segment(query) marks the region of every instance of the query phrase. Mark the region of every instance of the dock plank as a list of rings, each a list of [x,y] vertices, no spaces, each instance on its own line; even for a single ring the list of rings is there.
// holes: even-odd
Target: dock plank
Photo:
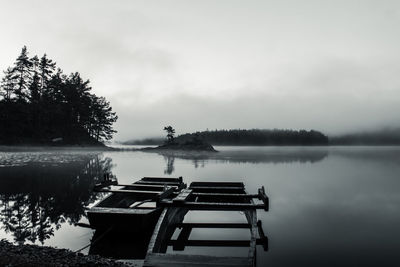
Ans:
[[[238,203],[216,202],[186,202],[188,201],[180,202],[174,202],[169,200],[165,200],[158,203],[158,205],[162,207],[182,207],[186,208],[190,210],[236,210],[259,209],[263,209],[266,207],[262,204],[244,203]]]
[[[183,189],[173,200],[173,202],[180,202],[185,201],[189,198],[192,193],[192,190],[190,189]]]
[[[181,231],[177,239],[173,245],[173,250],[176,250],[183,251],[185,247],[186,242],[187,243],[192,230],[193,229],[189,226],[185,226]]]
[[[157,181],[159,182],[155,181],[144,181],[140,180],[140,181],[135,182],[135,186],[137,184],[141,184],[158,185],[171,185],[178,186],[181,184],[178,182],[167,182]]]
[[[119,189],[102,189],[97,192],[105,192],[116,193],[120,193],[143,194],[153,195],[157,195],[163,192],[161,191],[155,191],[137,190]]]
[[[225,190],[229,191],[236,190],[243,190],[243,187],[238,187],[220,186],[190,186],[189,189],[198,190]]]
[[[252,262],[249,261],[247,257],[219,257],[200,255],[192,255],[172,254],[150,253],[146,258],[144,263],[144,267],[175,267],[184,266],[207,267],[213,266],[226,267],[232,267],[236,266],[239,267],[247,266],[251,266]]]
[[[159,185],[145,184],[116,184],[118,185],[113,185],[113,187],[119,187],[136,188],[150,188],[163,190],[164,185],[160,184]],[[178,187],[178,185],[177,185],[169,185],[167,186]]]
[[[182,183],[183,180],[182,177],[175,178],[165,177],[144,177],[140,180],[143,181],[149,181],[166,182],[175,182]]]
[[[180,223],[176,224],[177,229],[178,228],[189,226],[192,228],[243,228],[248,229],[246,228],[251,228],[251,225],[247,223]]]
[[[193,182],[189,185],[192,186],[203,186],[212,187],[216,186],[233,187],[239,187],[244,188],[244,183],[242,182]]]
[[[121,208],[117,208],[97,207],[93,207],[87,212],[90,213],[97,213],[114,214],[118,213],[119,214],[130,214],[145,215],[150,213],[154,211],[154,209],[133,209]]]

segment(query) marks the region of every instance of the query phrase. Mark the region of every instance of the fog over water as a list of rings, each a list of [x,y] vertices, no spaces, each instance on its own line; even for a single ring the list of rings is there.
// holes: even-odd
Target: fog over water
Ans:
[[[163,126],[171,124],[181,133],[216,128],[314,128],[330,134],[356,130],[366,130],[384,126],[398,126],[398,115],[400,111],[400,63],[398,26],[400,22],[400,1],[393,1],[294,1],[113,1],[11,1],[1,0],[0,31],[2,35],[0,54],[0,67],[3,71],[13,62],[23,45],[27,45],[30,55],[47,53],[67,72],[78,71],[86,78],[90,79],[95,93],[107,97],[120,118],[116,125],[116,140],[122,140],[160,135]]]

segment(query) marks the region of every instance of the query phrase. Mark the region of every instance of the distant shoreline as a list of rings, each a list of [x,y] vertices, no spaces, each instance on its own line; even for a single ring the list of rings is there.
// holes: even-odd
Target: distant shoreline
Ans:
[[[99,146],[40,146],[18,145],[0,145],[0,152],[31,152],[54,151],[76,151],[99,152],[127,152],[131,151],[152,152],[158,153],[161,152],[171,152],[175,153],[180,151],[185,153],[190,152],[202,152],[206,153],[211,151],[203,151],[179,149],[159,149],[156,147],[148,147],[144,145],[140,145],[141,147],[129,147],[130,145],[126,145],[128,147],[123,147],[125,145],[121,145],[121,147]],[[217,147],[283,147],[326,147],[399,147],[399,144],[345,144],[347,145],[339,144],[331,144],[327,145],[217,145]]]
[[[77,151],[97,151],[101,152],[108,151],[116,151],[120,150],[118,148],[114,148],[107,146],[82,146],[78,145],[74,146],[75,145],[65,146],[57,146],[35,145],[0,145],[0,152],[30,152],[51,151],[60,151],[58,150],[68,151],[72,150]]]

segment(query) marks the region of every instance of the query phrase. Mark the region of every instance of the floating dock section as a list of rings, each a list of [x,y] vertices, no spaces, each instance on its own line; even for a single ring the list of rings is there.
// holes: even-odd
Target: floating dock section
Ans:
[[[144,260],[123,260],[126,264],[141,265],[148,267],[169,266],[256,266],[256,245],[262,245],[264,250],[268,250],[268,240],[263,231],[261,221],[257,221],[257,210],[269,211],[269,200],[262,186],[256,194],[248,194],[243,183],[239,182],[192,182],[188,188],[181,178],[169,178],[145,177],[131,185],[110,185],[106,187],[98,186],[96,191],[111,193],[107,198],[88,211],[89,220],[92,227],[98,229],[116,228],[122,232],[130,229],[142,234],[148,231],[148,245]],[[241,211],[245,217],[246,223],[191,222],[187,224],[184,220],[186,214],[191,211]],[[249,229],[249,240],[195,240],[190,238],[193,229]],[[167,252],[169,246],[174,251],[183,251],[187,247],[248,247],[247,256],[237,257],[198,255],[192,255]],[[175,232],[180,233],[173,238]]]

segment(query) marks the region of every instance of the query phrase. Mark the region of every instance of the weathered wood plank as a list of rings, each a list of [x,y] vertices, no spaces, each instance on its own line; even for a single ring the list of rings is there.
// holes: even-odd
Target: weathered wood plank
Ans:
[[[185,244],[187,244],[189,237],[191,233],[192,229],[190,226],[185,226],[181,231],[176,241],[172,244],[173,246],[173,250],[182,251],[184,250],[185,246]],[[172,240],[171,240],[167,243],[170,245]]]
[[[257,222],[258,232],[260,237],[261,238],[257,240],[257,244],[261,244],[263,246],[264,250],[264,251],[268,251],[268,240],[267,236],[265,236],[262,226],[262,223],[259,219]]]
[[[248,229],[246,228],[251,228],[251,225],[247,223],[179,223],[175,225],[178,228],[189,226],[192,228],[236,228],[243,228]]]
[[[144,265],[146,267],[161,267],[193,266],[198,267],[202,266],[207,267],[213,266],[226,267],[239,267],[252,266],[248,259],[244,257],[217,257],[201,255],[190,255],[174,254],[170,254],[150,253],[146,258]]]
[[[163,238],[158,236],[162,235],[161,231],[164,231],[167,225],[165,224],[167,223],[165,218],[166,218],[169,208],[164,208],[161,214],[153,231],[153,233],[149,242],[146,258],[150,254],[154,252],[158,252],[160,245],[160,239]]]
[[[193,182],[189,185],[192,186],[203,186],[212,187],[216,186],[231,187],[239,187],[244,188],[244,183],[242,182]]]
[[[179,236],[177,240],[172,240],[168,241],[168,245],[172,245],[174,250],[183,250],[185,246],[192,246],[201,247],[205,246],[210,247],[249,247],[251,243],[251,241],[247,240],[183,240],[185,239],[179,240]],[[181,249],[175,249],[177,248],[183,248]]]
[[[164,190],[164,191],[157,196],[157,199],[160,200],[167,198],[173,194],[174,190],[174,188],[172,187],[166,187],[165,185]]]
[[[192,192],[192,195],[195,196],[200,196],[223,197],[235,197],[252,198],[258,198],[259,195],[257,194],[252,194],[234,193],[204,193]]]
[[[135,182],[135,184],[141,184],[158,185],[173,185],[178,186],[182,183],[176,182],[164,182],[160,181],[162,182],[150,181],[144,181],[140,180],[140,181]]]
[[[144,177],[140,180],[143,181],[148,181],[165,182],[177,182],[182,183],[183,180],[182,177],[173,178],[167,177]]]
[[[119,214],[130,214],[145,215],[150,213],[153,212],[154,209],[134,209],[120,208],[116,208],[98,207],[94,207],[87,211],[87,213],[99,213],[112,214],[110,213]]]
[[[248,256],[249,261],[251,261],[253,266],[257,265],[256,264],[256,254],[257,234],[257,211],[254,209],[248,209],[250,210],[245,210],[245,215],[249,224],[251,225],[250,232],[251,237],[250,242]],[[254,204],[254,202],[251,198],[251,203]]]
[[[265,191],[265,189],[263,185],[262,187],[258,189],[258,198],[263,201],[265,207],[264,210],[267,211],[269,210],[269,199],[266,194]]]
[[[228,191],[237,190],[243,190],[243,187],[234,187],[216,186],[190,186],[189,189],[198,190],[224,190]]]
[[[147,188],[158,189],[163,190],[164,185],[160,184],[156,185],[148,184],[116,184],[118,185],[113,185],[113,187],[120,187],[137,188]],[[169,185],[167,186],[178,187],[178,185],[177,185]]]
[[[179,207],[186,208],[190,210],[236,210],[259,209],[263,209],[266,207],[262,204],[244,203],[238,203],[216,202],[186,202],[188,201],[182,202],[174,202],[170,200],[163,200],[158,203],[159,206],[164,207]]]
[[[173,201],[174,202],[179,202],[186,201],[190,196],[192,192],[192,190],[190,189],[183,189],[179,194],[179,195],[174,198]]]
[[[152,253],[165,253],[167,249],[167,242],[172,236],[176,228],[175,225],[182,222],[188,210],[184,208],[176,208],[173,207],[169,208],[164,208],[162,212],[154,229],[153,234],[151,238],[148,246],[148,250],[147,254]]]
[[[102,189],[98,191],[100,192],[104,192],[117,193],[124,193],[135,194],[152,195],[157,195],[161,193],[163,191],[154,191],[136,190],[118,189]]]

